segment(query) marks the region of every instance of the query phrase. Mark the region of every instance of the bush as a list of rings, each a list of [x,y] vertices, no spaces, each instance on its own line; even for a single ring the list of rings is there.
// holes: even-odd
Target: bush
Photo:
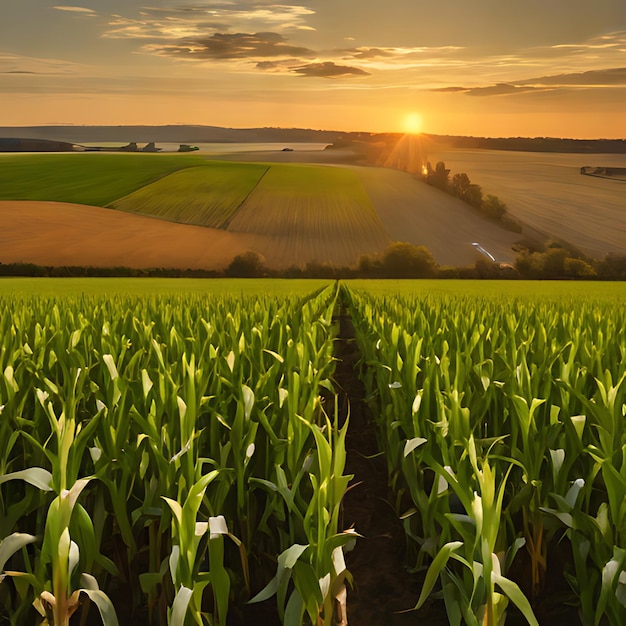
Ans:
[[[396,242],[389,247],[383,256],[381,264],[381,270],[385,277],[394,278],[424,278],[436,276],[437,271],[437,264],[429,250],[423,246],[414,246],[408,243],[400,242]]]
[[[265,264],[265,259],[259,254],[253,251],[248,251],[235,257],[226,270],[226,275],[232,277],[249,278],[262,277],[266,275],[268,270]]]
[[[488,217],[500,221],[507,211],[507,206],[496,196],[492,195],[488,195],[482,200],[481,211]]]

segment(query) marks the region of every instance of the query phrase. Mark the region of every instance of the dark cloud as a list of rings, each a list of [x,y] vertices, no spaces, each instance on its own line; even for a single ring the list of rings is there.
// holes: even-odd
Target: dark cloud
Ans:
[[[21,70],[9,70],[4,72],[0,72],[0,73],[7,74],[18,75],[22,74],[29,75],[39,75],[43,74],[40,72]]]
[[[540,78],[521,81],[517,81],[516,84],[521,85],[544,85],[549,86],[553,85],[564,86],[587,86],[610,85],[626,85],[626,68],[611,68],[609,69],[594,70],[577,73],[572,73],[549,76],[545,76]]]
[[[546,76],[507,83],[476,87],[468,87],[456,86],[430,89],[435,92],[462,92],[471,96],[504,96],[532,92],[561,90],[581,88],[591,88],[626,86],[626,68],[608,68],[610,69],[592,70],[583,72]]]
[[[517,94],[536,90],[538,87],[530,86],[521,86],[514,84],[504,83],[501,83],[491,86],[473,88],[466,91],[467,95],[474,96],[496,96]]]
[[[281,34],[269,32],[259,33],[216,33],[207,38],[188,39],[169,44],[150,44],[143,48],[163,55],[181,58],[224,60],[277,58],[284,57],[312,57],[316,56],[310,49],[290,44]]]
[[[336,78],[343,78],[353,76],[366,76],[371,74],[361,69],[349,66],[338,65],[333,62],[322,62],[320,63],[312,63],[298,67],[292,68],[292,72],[296,73],[302,76],[309,77]]]
[[[457,86],[448,86],[450,87],[436,88],[432,89],[429,91],[438,92],[466,92],[470,90],[470,88]]]
[[[341,55],[348,57],[361,60],[368,60],[380,58],[387,58],[398,55],[395,50],[379,48],[358,47],[360,48],[351,48],[338,51]]]
[[[272,61],[261,61],[256,64],[256,68],[262,70],[266,71],[269,70],[275,70],[281,68],[280,64]]]

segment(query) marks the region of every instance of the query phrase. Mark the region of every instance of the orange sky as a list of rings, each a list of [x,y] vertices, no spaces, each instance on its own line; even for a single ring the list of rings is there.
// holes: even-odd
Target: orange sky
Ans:
[[[49,0],[21,0],[0,6],[0,125],[87,124],[201,124],[238,127],[275,126],[383,132],[421,129],[429,133],[500,136],[626,137],[626,3],[621,0],[540,0],[511,3],[493,0],[449,0],[441,5],[420,0],[303,0],[297,3],[274,3],[269,0],[159,0],[84,0],[66,5]]]

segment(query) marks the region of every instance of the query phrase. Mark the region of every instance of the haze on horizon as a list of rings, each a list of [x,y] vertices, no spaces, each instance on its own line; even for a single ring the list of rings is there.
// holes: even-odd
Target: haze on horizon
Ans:
[[[8,126],[63,124],[124,125],[201,124],[234,127],[278,126],[378,132],[425,131],[430,133],[496,136],[543,136],[585,138],[626,138],[626,3],[622,0],[528,0],[522,3],[494,0],[427,2],[420,0],[303,0],[295,2],[256,0],[5,0],[0,7],[0,124]]]

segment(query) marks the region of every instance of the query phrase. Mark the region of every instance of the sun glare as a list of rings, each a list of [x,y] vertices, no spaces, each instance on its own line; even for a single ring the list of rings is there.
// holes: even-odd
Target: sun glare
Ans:
[[[405,116],[404,123],[404,129],[407,134],[418,134],[421,132],[423,124],[423,120],[421,115],[417,113],[411,113]]]

